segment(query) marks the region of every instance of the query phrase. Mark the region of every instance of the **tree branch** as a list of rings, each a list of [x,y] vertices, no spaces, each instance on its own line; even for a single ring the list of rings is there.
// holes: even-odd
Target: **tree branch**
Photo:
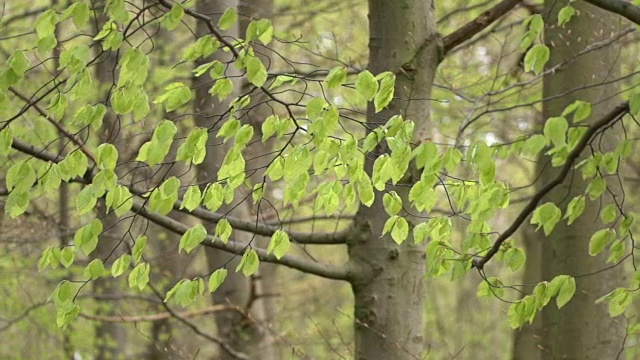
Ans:
[[[446,54],[457,46],[471,38],[501,17],[515,8],[523,0],[503,0],[490,9],[484,12],[477,17],[454,32],[443,38],[443,48],[444,54]]]
[[[626,114],[629,110],[629,102],[627,101],[620,104],[588,128],[580,141],[567,157],[567,159],[559,174],[536,193],[535,193],[531,199],[508,228],[497,238],[488,252],[482,257],[473,260],[473,267],[482,270],[484,266],[499,250],[502,244],[512,235],[517,231],[520,226],[526,219],[536,208],[538,204],[549,192],[562,183],[572,168],[574,163],[579,157],[583,150],[588,146],[591,139],[599,130],[607,126],[613,121]]]
[[[81,313],[78,315],[89,320],[114,323],[131,322],[148,322],[159,321],[173,318],[173,314],[169,312],[162,312],[162,313],[143,315],[114,315],[110,316],[104,315],[96,315]],[[241,312],[236,306],[226,305],[214,305],[202,309],[178,313],[177,314],[183,318],[189,318],[196,317],[222,311],[232,311]]]
[[[263,249],[253,247],[261,261],[283,265],[303,272],[312,274],[331,279],[342,280],[348,280],[349,274],[346,265],[328,265],[300,258],[295,256],[287,255],[278,260],[273,254],[269,254]],[[146,206],[140,201],[134,201],[132,210],[158,225],[177,234],[183,235],[190,227],[169,217],[150,212]],[[211,235],[207,235],[204,245],[238,255],[241,255],[250,248],[240,243],[230,241],[226,244],[215,237]]]
[[[336,280],[348,280],[349,272],[346,265],[328,265],[292,256],[287,256],[277,259],[274,255],[270,255],[263,249],[254,248],[258,256],[263,261],[282,265],[308,273]],[[150,212],[142,202],[134,199],[132,210],[149,220],[173,232],[181,235],[189,229],[189,227],[169,217]],[[64,158],[14,138],[12,144],[12,148],[44,161],[59,162]],[[235,254],[241,255],[249,248],[244,245],[233,242],[225,244],[208,234],[204,245]],[[247,231],[252,232],[257,227],[267,233],[277,228],[263,224],[226,217],[232,226],[231,219],[242,227],[246,227]],[[199,207],[196,212],[206,220],[211,221],[218,221],[226,216],[210,212]],[[294,233],[295,235],[312,240],[330,239],[337,234],[329,233],[320,234],[300,233]],[[179,208],[180,200],[173,206]],[[137,189],[132,189],[132,193],[138,193]],[[321,235],[315,239],[315,235]]]
[[[204,221],[216,223],[222,219],[227,219],[232,228],[264,236],[271,236],[281,227],[266,224],[261,222],[242,220],[238,218],[228,216],[224,214],[211,212],[201,207],[199,207],[192,211],[188,211],[180,208],[181,201],[179,200],[174,204],[174,209],[194,216]],[[337,232],[311,233],[291,231],[286,232],[293,241],[302,244],[318,244],[323,245],[340,244],[344,244],[347,238],[355,235],[349,227],[348,229]]]
[[[586,2],[603,9],[617,14],[622,16],[635,23],[640,25],[640,7],[633,5],[632,3],[620,0],[584,0]]]

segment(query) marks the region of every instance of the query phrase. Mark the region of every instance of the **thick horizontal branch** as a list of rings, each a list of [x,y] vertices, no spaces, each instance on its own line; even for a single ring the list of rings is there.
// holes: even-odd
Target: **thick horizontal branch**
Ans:
[[[629,2],[620,0],[585,0],[585,2],[589,3],[603,9],[620,15],[637,24],[640,25],[640,7],[636,6]]]
[[[180,209],[181,201],[177,201],[173,208],[176,210],[181,211],[194,216],[204,221],[216,223],[222,219],[227,219],[232,228],[264,236],[271,236],[282,227],[266,224],[261,222],[244,220],[219,213],[212,212],[200,207],[192,211],[188,211],[185,209]],[[323,245],[340,244],[344,244],[347,238],[355,235],[349,226],[348,229],[336,232],[327,232],[313,233],[290,231],[286,232],[293,241],[302,244],[319,244]]]
[[[254,248],[258,256],[261,261],[283,265],[303,272],[312,274],[327,278],[339,280],[348,280],[348,273],[346,265],[328,265],[290,255],[286,255],[278,260],[273,254],[268,254],[264,249]],[[140,201],[134,201],[132,210],[156,224],[161,226],[168,230],[181,235],[185,233],[190,227],[169,217],[150,212]],[[243,244],[230,241],[225,244],[222,241],[211,235],[207,235],[204,245],[239,255],[241,255],[248,250],[247,246]]]
[[[248,232],[264,236],[271,236],[281,227],[272,225],[265,224],[261,222],[243,220],[239,218],[209,211],[203,208],[198,208],[191,212],[184,209],[180,209],[182,202],[179,201],[174,204],[174,209],[194,216],[202,220],[215,223],[225,218],[234,229]],[[321,245],[344,244],[347,238],[356,234],[349,228],[343,231],[333,232],[309,233],[305,232],[287,231],[287,233],[292,240],[301,244],[317,244]],[[21,152],[27,154],[45,161],[58,162],[64,158],[14,138],[12,147]],[[132,193],[137,194],[141,194],[146,191],[129,187]]]
[[[447,53],[457,46],[470,39],[484,29],[515,8],[523,0],[503,0],[490,9],[484,12],[477,17],[454,32],[443,38],[443,49],[445,54]]]
[[[278,259],[273,255],[269,255],[264,249],[255,249],[261,261],[279,264],[305,272],[332,279],[348,280],[348,273],[345,266],[323,264],[293,256],[288,256]],[[132,211],[165,228],[180,235],[187,231],[189,227],[169,217],[150,212],[140,201],[134,201]],[[14,138],[11,146],[17,150],[44,161],[59,162],[64,158]],[[215,241],[215,237],[208,235],[206,245],[228,252],[240,255],[247,250],[246,246],[235,242],[223,243],[219,240]],[[252,230],[257,227],[267,234],[274,231],[275,227],[249,221],[236,220],[236,225],[242,225],[237,229],[261,234]],[[337,235],[332,233],[320,234],[299,233],[293,232],[294,236],[306,237],[319,243],[324,237],[328,242],[331,237]],[[200,208],[191,214],[196,214],[208,221],[218,221],[225,216],[210,212]],[[233,228],[233,223],[226,216],[230,223]],[[179,208],[179,201],[175,206]],[[313,237],[319,235],[318,239]]]
[[[547,194],[564,181],[582,152],[589,144],[593,136],[601,129],[607,126],[613,121],[626,114],[630,110],[628,101],[619,105],[589,127],[577,145],[569,154],[566,161],[559,174],[536,193],[518,215],[511,225],[497,238],[488,252],[482,257],[473,260],[473,267],[481,270],[484,266],[500,249],[501,245],[513,235],[527,218],[536,208],[538,204]]]
[[[109,316],[105,315],[95,315],[82,313],[78,316],[91,320],[103,322],[117,323],[128,322],[148,322],[159,321],[169,319],[174,317],[172,313],[166,312],[161,313],[145,315],[113,315]],[[223,305],[215,305],[207,307],[207,308],[191,311],[176,313],[183,318],[190,318],[197,317],[223,311],[234,311],[242,313],[237,306]]]

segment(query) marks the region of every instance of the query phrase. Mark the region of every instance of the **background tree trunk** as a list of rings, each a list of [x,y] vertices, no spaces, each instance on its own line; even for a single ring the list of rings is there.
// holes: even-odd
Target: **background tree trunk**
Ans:
[[[577,289],[573,298],[560,312],[552,303],[543,310],[543,350],[545,359],[615,359],[622,350],[625,326],[609,316],[606,304],[593,304],[597,299],[623,283],[621,266],[600,272],[606,266],[607,250],[599,256],[593,257],[588,254],[589,238],[596,231],[604,227],[599,221],[599,211],[613,199],[606,192],[600,201],[591,202],[587,199],[585,211],[571,226],[567,226],[565,220],[560,222],[549,237],[540,239],[543,245],[541,266],[544,278],[548,280],[559,274],[569,274],[576,277]],[[544,10],[546,20],[545,41],[552,53],[546,68],[550,68],[563,61],[575,58],[571,65],[545,75],[543,98],[555,97],[544,102],[544,119],[560,115],[565,107],[577,100],[589,101],[593,107],[591,119],[598,119],[617,104],[617,84],[602,84],[617,78],[618,70],[619,46],[611,45],[582,56],[576,57],[578,53],[593,43],[611,38],[621,29],[621,18],[581,1],[571,2],[577,13],[565,27],[557,26],[558,12],[570,1],[546,0]],[[555,201],[563,211],[573,197],[584,193],[590,181],[583,181],[579,170],[542,201]],[[607,130],[602,137],[594,142],[594,147],[602,147],[598,151],[614,150],[617,144],[615,130]],[[539,170],[542,174],[541,185],[554,176],[557,170],[552,168],[548,158],[543,157],[539,163]],[[619,190],[609,181],[608,188],[619,195]]]
[[[118,222],[118,218],[112,213],[106,215],[106,206],[103,199],[98,201],[96,208],[98,216],[102,220],[105,231],[100,235],[97,247],[91,256],[102,260],[106,268],[124,252],[127,240],[123,240],[124,234],[122,222]],[[101,360],[125,359],[124,352],[126,348],[127,336],[125,327],[122,323],[98,322],[95,329],[95,337],[97,342],[96,359]],[[107,89],[114,85],[118,53],[107,51],[101,55],[102,57],[95,67],[95,76],[100,87],[99,96],[107,97]],[[119,120],[112,111],[108,108],[104,118],[104,126],[100,135],[100,141],[104,143],[113,143],[120,153],[124,152],[123,148],[119,148],[113,133],[120,127]],[[94,290],[97,295],[115,295],[120,291],[117,283],[107,278],[98,278],[93,282]],[[115,315],[114,309],[119,307],[120,300],[103,300],[97,299],[98,307],[96,313],[100,315]],[[103,16],[97,20],[98,28],[94,30],[98,33],[107,19]]]
[[[382,193],[378,192],[373,205],[369,208],[362,206],[358,212],[356,221],[367,233],[362,240],[352,239],[348,242],[350,259],[356,269],[352,285],[355,301],[355,326],[356,360],[389,359],[410,359],[421,358],[424,350],[424,288],[425,260],[423,246],[415,246],[409,237],[400,247],[388,236],[379,239],[383,225],[388,217],[382,205]],[[370,36],[369,49],[369,69],[374,75],[389,70],[397,75],[394,100],[387,110],[377,114],[370,108],[367,120],[372,123],[383,123],[394,114],[399,113],[416,123],[415,142],[429,140],[431,131],[430,116],[430,97],[433,78],[439,62],[439,50],[435,25],[433,1],[413,0],[402,2],[378,0],[370,0],[369,5]],[[369,155],[365,167],[370,175],[375,158]],[[404,200],[409,192],[398,187],[394,189]],[[387,152],[386,144],[381,143],[376,151],[378,155]]]
[[[238,312],[219,312],[214,315],[219,334],[233,349],[245,352],[253,357],[260,357],[261,339],[256,322],[249,316],[255,295],[251,280],[235,270],[242,255],[232,254],[210,248],[206,248],[206,253],[209,272],[223,267],[229,270],[226,280],[212,295],[214,303],[235,305],[246,314],[241,316]],[[208,92],[212,85],[209,78],[205,75],[194,80],[196,125],[210,130],[205,160],[197,168],[199,184],[211,183],[217,181],[217,173],[225,156],[228,144],[223,144],[221,138],[217,138],[214,129],[218,129],[229,117],[225,113],[235,97],[231,96],[221,102]],[[196,10],[201,13],[210,15],[217,19],[228,8],[237,9],[237,0],[218,1],[214,0],[202,0],[197,2]],[[236,192],[235,199],[232,203],[221,207],[219,211],[223,213],[231,212],[234,216],[249,218],[248,206],[238,205],[238,201],[244,200],[244,195]],[[235,231],[229,240],[247,245],[251,239],[251,234]],[[196,33],[198,37],[209,35],[209,30],[204,22],[197,22]],[[239,30],[237,24],[224,34],[237,38]],[[222,350],[218,356],[222,360],[235,358]],[[205,224],[209,233],[215,233],[215,224]],[[230,76],[233,71],[233,64],[229,64],[226,75]],[[226,58],[217,58],[224,63],[232,58],[227,54]],[[214,60],[210,58],[197,62],[197,65]],[[236,81],[233,86],[236,88],[241,85]]]

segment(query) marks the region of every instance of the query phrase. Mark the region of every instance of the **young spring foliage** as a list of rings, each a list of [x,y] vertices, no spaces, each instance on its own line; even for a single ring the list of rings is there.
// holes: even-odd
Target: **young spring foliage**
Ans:
[[[245,121],[245,110],[259,104],[259,93],[281,105],[290,100],[282,93],[299,91],[297,87],[304,79],[296,74],[275,74],[252,45],[258,43],[265,47],[274,41],[274,27],[269,20],[253,20],[242,38],[231,43],[214,32],[175,46],[181,60],[171,65],[178,75],[160,84],[151,74],[151,50],[128,29],[133,15],[123,1],[108,1],[103,13],[90,7],[87,1],[77,1],[62,11],[44,10],[35,23],[35,38],[10,55],[0,75],[0,104],[20,103],[8,88],[30,88],[33,63],[44,57],[50,57],[58,41],[54,33],[60,25],[75,34],[96,18],[107,17],[96,34],[66,43],[59,59],[59,79],[47,85],[50,93],[42,98],[47,119],[68,127],[68,144],[53,158],[13,149],[17,140],[43,148],[59,138],[58,132],[42,139],[20,129],[19,115],[0,129],[0,155],[15,158],[6,171],[6,212],[13,218],[27,212],[30,202],[58,189],[63,182],[78,184],[79,190],[73,193],[74,215],[81,219],[70,246],[45,248],[38,264],[39,271],[60,265],[70,269],[78,259],[83,259],[82,281],[90,281],[106,276],[127,278],[129,287],[143,292],[148,286],[152,265],[143,259],[148,242],[154,241],[152,234],[136,234],[127,253],[109,261],[92,256],[104,232],[103,218],[107,213],[123,223],[146,215],[150,222],[179,210],[191,215],[197,211],[214,212],[238,199],[262,203],[267,185],[278,184],[282,191],[282,206],[298,210],[311,193],[314,213],[330,216],[339,211],[360,206],[371,207],[378,198],[387,216],[379,241],[412,242],[423,246],[427,257],[427,275],[459,278],[471,269],[473,260],[485,256],[497,237],[489,221],[510,204],[510,187],[498,178],[500,160],[510,156],[534,157],[543,152],[552,156],[552,166],[562,167],[585,135],[586,127],[579,125],[591,115],[591,104],[578,100],[556,116],[547,120],[542,131],[507,145],[475,140],[464,146],[446,146],[418,136],[415,120],[398,114],[367,126],[367,131],[353,130],[348,121],[354,116],[337,99],[322,92],[310,92],[264,118],[256,128]],[[629,142],[624,142],[612,153],[596,153],[571,166],[590,184],[586,192],[572,199],[564,209],[554,202],[538,203],[529,221],[548,236],[562,220],[571,225],[585,210],[599,200],[607,190],[606,174],[616,173],[620,160],[631,153]],[[377,115],[393,102],[398,74],[389,70],[376,74],[366,70],[351,74],[345,66],[336,66],[317,84],[324,90],[371,105]],[[236,269],[212,269],[207,282],[210,293],[217,289],[232,270],[252,277],[259,269],[260,261],[281,261],[291,254],[296,242],[285,229],[273,227],[267,249],[257,249],[253,243],[233,254],[241,259]],[[514,328],[533,321],[537,313],[554,298],[559,309],[568,303],[576,291],[576,281],[569,275],[557,275],[552,281],[538,283],[532,293],[513,303],[507,317]],[[600,216],[607,227],[591,235],[588,252],[594,256],[608,249],[611,262],[621,260],[633,218],[623,216],[616,207],[606,206]],[[192,253],[203,245],[230,244],[239,226],[231,217],[218,213],[212,235],[202,223],[181,228],[178,252]],[[524,53],[524,68],[539,77],[549,59],[550,49],[539,41],[544,27],[541,15],[528,16],[520,48]],[[188,77],[204,78],[209,95],[231,104],[221,117],[213,120],[210,127],[193,127],[195,91]],[[80,313],[74,299],[78,286],[63,279],[50,296],[57,308],[58,325],[65,326]],[[166,167],[199,165],[214,151],[222,152],[221,162],[207,183],[197,183],[189,176],[162,175]],[[179,280],[165,295],[164,301],[186,306],[205,293],[205,276]],[[503,243],[496,258],[515,272],[523,267],[527,256],[516,240]],[[164,14],[153,21],[169,31],[182,27],[189,10],[177,3],[168,8],[157,5]],[[257,142],[278,144],[267,164],[261,169],[248,168],[250,146]],[[115,57],[113,84],[100,84],[94,70],[99,51]],[[628,289],[618,289],[601,300],[609,301],[612,317],[621,314],[634,296]],[[489,277],[479,285],[478,296],[505,296],[502,280]],[[238,13],[230,8],[218,18],[216,30],[230,30],[238,21]],[[462,239],[454,239],[452,216],[464,216],[466,227]],[[561,26],[569,22],[576,11],[569,5],[561,11],[557,21]],[[160,175],[158,181],[140,181],[136,169]],[[252,89],[237,97],[237,76],[247,81]],[[640,112],[640,96],[634,96],[630,104],[632,113]],[[450,175],[464,168],[471,173],[465,180]],[[226,63],[211,57],[223,53],[234,58]],[[443,215],[433,209],[443,204],[452,213]],[[212,138],[219,141],[219,146],[207,146]],[[19,107],[6,105],[10,111],[19,112]],[[263,178],[257,183],[253,171]],[[372,162],[370,169],[365,166],[369,157]]]

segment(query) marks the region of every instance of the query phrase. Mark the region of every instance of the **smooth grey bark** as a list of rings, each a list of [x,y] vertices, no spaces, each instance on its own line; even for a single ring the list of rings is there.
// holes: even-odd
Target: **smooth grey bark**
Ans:
[[[252,278],[248,278],[235,270],[242,256],[210,248],[205,249],[210,272],[223,267],[229,270],[227,278],[219,288],[211,295],[215,304],[234,304],[247,315],[242,315],[237,312],[218,312],[214,314],[219,335],[232,349],[242,351],[256,358],[261,357],[262,345],[262,338],[259,327],[253,319],[252,305],[256,299],[253,290]],[[208,93],[212,85],[209,78],[204,76],[194,79],[196,126],[210,129],[206,156],[203,162],[197,166],[197,183],[204,184],[217,181],[217,172],[221,165],[229,145],[222,143],[222,139],[216,137],[215,129],[219,128],[228,118],[227,112],[233,96],[221,101]],[[237,0],[220,1],[212,0],[202,0],[197,2],[196,11],[203,14],[211,14],[214,19],[230,7],[237,8]],[[219,211],[243,218],[251,218],[246,205],[237,206],[239,201],[244,201],[244,194],[236,192],[235,200],[231,204],[223,205]],[[244,232],[234,231],[229,241],[248,245],[252,235]],[[228,62],[232,60],[230,55],[218,53],[214,55],[218,60],[228,64],[226,76],[233,75],[234,65]],[[199,38],[210,33],[206,23],[199,21],[196,27],[196,33]],[[235,38],[241,35],[237,24],[224,33]],[[219,356],[221,360],[234,359],[233,355],[221,350]],[[215,233],[215,224],[205,224],[209,233]],[[214,59],[210,58],[197,62],[197,65]],[[241,85],[236,81],[233,86],[237,88]]]
[[[275,319],[275,300],[273,296],[275,286],[276,264],[262,263],[256,276],[251,277],[253,291],[253,303],[249,304],[252,315],[257,324],[256,337],[260,336],[260,342],[255,345],[255,351],[264,360],[277,360],[281,358],[270,329]],[[252,96],[252,103],[256,105],[249,107],[242,121],[249,124],[254,128],[254,138],[251,146],[246,149],[247,169],[254,169],[266,168],[272,160],[273,156],[265,156],[274,149],[273,139],[263,142],[261,141],[262,135],[261,126],[265,119],[273,113],[273,108],[266,102],[269,100],[265,94],[259,92]],[[240,37],[245,37],[247,28],[252,21],[258,19],[269,19],[273,16],[274,0],[239,0],[238,5]],[[275,59],[272,49],[255,40],[251,45],[254,49],[256,55],[267,67],[268,72],[272,66]],[[246,210],[249,214],[260,217],[264,211],[265,205],[261,208],[250,201],[245,201]],[[256,235],[253,242],[262,248],[267,248],[270,237]],[[258,172],[253,172],[250,176],[251,184],[258,184],[263,182],[263,176]],[[253,85],[244,77],[241,87],[242,93],[248,93]],[[268,200],[270,196],[270,184],[266,183],[267,189],[264,195]]]
[[[105,202],[101,198],[96,207],[96,211],[103,224],[105,230],[99,237],[98,243],[92,257],[101,259],[107,268],[123,253],[124,243],[120,241],[125,233],[115,214],[106,214]],[[124,351],[127,347],[127,336],[124,324],[104,322],[98,322],[95,328],[96,348],[95,358],[99,360],[111,360],[124,358]],[[99,96],[106,96],[106,91],[114,82],[114,77],[117,61],[117,54],[109,50],[101,54],[101,61],[97,62],[94,75],[102,91]],[[103,131],[99,134],[101,143],[114,143],[115,147],[113,132],[118,128],[119,121],[109,108],[105,114]],[[93,283],[95,294],[116,294],[119,290],[116,282],[106,278],[97,278]],[[113,309],[119,308],[120,300],[95,300],[98,304],[97,315],[114,315]],[[98,28],[93,31],[99,32],[106,19],[103,15],[97,22]]]
[[[543,240],[540,235],[536,234],[534,228],[529,226],[522,229],[521,234],[527,256],[522,283],[532,287],[527,288],[532,291],[534,285],[543,280],[542,269],[543,260],[542,255]],[[520,329],[516,330],[514,334],[513,360],[542,360],[541,344],[542,336],[542,320],[539,315],[531,325],[527,324]],[[548,306],[555,306],[553,304]]]
[[[359,360],[392,359],[410,359],[421,358],[424,350],[424,296],[425,256],[423,247],[414,245],[412,239],[407,239],[400,247],[389,237],[379,238],[383,225],[388,217],[382,206],[382,193],[378,191],[373,205],[369,208],[362,205],[356,216],[356,222],[367,235],[348,241],[350,261],[354,269],[351,284],[355,299],[355,358]],[[430,97],[433,78],[440,59],[440,49],[435,25],[433,1],[416,0],[400,1],[370,0],[369,5],[370,36],[369,51],[369,70],[375,74],[389,70],[396,74],[395,99],[386,111],[376,114],[370,106],[368,113],[368,122],[377,124],[398,113],[416,122],[415,141],[419,142],[430,138],[431,129],[430,116]],[[365,165],[371,175],[374,157],[369,155]],[[386,144],[382,144],[375,150],[378,155],[387,152]],[[399,187],[395,189],[406,200],[407,191]]]
[[[164,293],[171,289],[178,281],[186,277],[188,267],[194,260],[195,254],[178,254],[177,249],[181,236],[165,229],[155,224],[151,224],[147,234],[153,234],[153,240],[147,245],[153,254],[150,258],[155,260],[151,263],[150,282],[154,284]],[[184,331],[174,319],[169,318],[152,322],[149,334],[150,340],[147,345],[145,358],[151,360],[167,360],[194,356],[198,351],[192,342],[193,337],[186,335]],[[191,174],[185,163],[177,162],[170,165],[160,165],[154,168],[149,168],[145,178],[152,181],[146,188],[154,188],[160,184],[163,179],[173,176],[180,177],[183,183],[190,180]],[[150,59],[160,66],[171,66],[176,63],[178,55],[174,50],[174,43],[176,39],[174,32],[162,30],[155,37],[155,46],[158,50],[159,57]],[[194,222],[188,214],[176,211],[172,211],[168,216],[186,225]],[[188,129],[182,123],[176,122],[178,130],[175,138],[182,138],[188,136]],[[175,159],[180,142],[174,141],[166,158]],[[161,118],[168,119],[173,118],[168,114],[163,113]],[[164,306],[157,306],[157,311],[161,312],[165,311]]]
[[[542,347],[543,359],[615,359],[623,347],[625,327],[609,316],[606,304],[593,304],[598,298],[624,283],[621,266],[599,272],[605,268],[606,252],[596,257],[588,256],[589,237],[596,231],[604,227],[599,220],[599,210],[613,200],[606,192],[601,200],[588,201],[584,214],[569,227],[564,220],[558,224],[552,234],[545,239],[541,234],[539,240],[542,244],[541,266],[543,278],[548,280],[559,274],[569,274],[576,277],[577,289],[573,299],[560,311],[552,303],[543,310]],[[545,98],[560,94],[568,94],[545,101],[543,108],[544,119],[560,115],[565,107],[577,100],[589,101],[593,107],[591,119],[597,119],[616,105],[618,88],[615,84],[603,85],[605,81],[615,79],[618,71],[619,46],[611,45],[577,58],[572,63],[545,76],[543,94]],[[612,38],[621,28],[622,18],[581,1],[571,3],[577,12],[575,17],[563,27],[557,26],[557,13],[570,1],[546,0],[544,10],[546,20],[545,43],[551,48],[551,57],[547,65],[547,69],[574,56],[590,44]],[[554,201],[563,210],[573,197],[584,193],[589,181],[583,181],[579,170],[564,183],[547,196],[545,201]],[[617,144],[616,128],[606,130],[602,137],[595,138],[594,147],[597,151],[613,150]],[[552,169],[547,158],[542,158],[539,164],[543,184],[555,175],[556,169]],[[609,180],[609,189],[619,196],[621,191]],[[569,93],[572,89],[581,89]]]

